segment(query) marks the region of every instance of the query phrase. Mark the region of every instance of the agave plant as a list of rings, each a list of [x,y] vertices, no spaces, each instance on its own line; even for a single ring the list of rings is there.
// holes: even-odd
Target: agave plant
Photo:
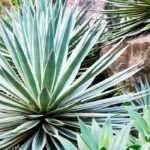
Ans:
[[[135,85],[135,88],[137,92],[141,91],[145,91],[145,90],[150,88],[150,84],[148,78],[149,77],[145,77],[145,79],[144,80],[140,80],[138,84],[137,82]],[[142,107],[146,107],[149,108],[150,104],[150,93],[142,97],[138,100],[135,102],[133,103],[136,105],[138,105]]]
[[[132,110],[129,110],[129,112],[130,116],[133,121],[133,124],[137,131],[137,136],[131,136],[130,139],[130,146],[131,150],[137,148],[135,149],[144,150],[149,150],[150,148],[150,107],[143,107],[143,116],[142,116],[138,113]]]
[[[133,122],[133,126],[137,129],[133,129],[133,133],[135,132],[136,134],[130,136],[130,139],[129,146],[131,150],[137,149],[135,150],[149,150],[150,148],[150,123],[149,125],[150,119],[150,94],[148,94],[140,98],[137,101],[133,102],[133,106],[131,108],[135,109],[134,108],[135,105],[139,107],[140,113],[142,110],[142,113],[141,114],[132,110],[133,109],[129,110],[129,112],[130,116]],[[142,90],[149,89],[150,86],[149,81],[147,77],[146,76],[144,80],[140,80],[139,83],[137,83],[135,84],[135,88],[137,92]]]
[[[137,100],[133,102],[131,108],[127,111],[129,111],[129,114],[133,123],[133,126],[136,128],[133,128],[133,134],[130,135],[129,142],[129,150],[149,150],[150,148],[150,143],[149,145],[150,139],[150,123],[149,125],[150,119],[150,93],[146,94],[148,95],[143,96]],[[141,91],[145,91],[145,90],[150,88],[150,86],[149,82],[148,77],[143,78],[145,79],[139,81],[139,82],[134,84],[135,89],[137,92]],[[135,110],[135,106],[139,106],[137,107],[136,107],[139,112],[143,112],[141,114],[137,112],[133,111],[134,108]]]
[[[107,120],[103,126],[104,127],[100,127],[94,119],[91,127],[87,126],[84,122],[80,121],[81,135],[78,135],[78,142],[79,150],[126,150],[128,146],[129,135],[131,126],[129,125],[125,126],[119,131],[114,131],[112,128],[112,126],[110,120]]]
[[[83,33],[83,36],[78,36],[85,25],[75,26],[79,15],[75,6],[70,12],[66,11],[66,5],[58,1],[53,5],[51,0],[47,1],[40,0],[36,0],[34,4],[30,1],[24,0],[20,2],[20,9],[8,12],[9,19],[9,23],[3,19],[0,20],[0,34],[7,50],[8,55],[4,55],[4,53],[0,51],[0,138],[0,149],[10,149],[17,146],[17,149],[24,150],[30,149],[34,150],[51,149],[77,149],[70,141],[76,142],[76,136],[79,131],[79,125],[77,117],[82,118],[87,124],[93,116],[99,124],[103,123],[108,116],[111,118],[113,126],[120,127],[125,123],[129,121],[123,107],[118,107],[117,104],[137,99],[142,93],[135,94],[123,95],[110,98],[104,98],[109,94],[116,91],[113,87],[118,83],[131,76],[139,70],[136,65],[111,77],[99,83],[92,85],[95,77],[103,71],[112,63],[124,52],[126,48],[120,49],[120,42],[116,45],[105,55],[98,60],[81,75],[77,74],[83,61],[102,35],[106,25],[101,25],[100,23],[96,23]],[[78,39],[78,42],[71,52],[69,50],[70,42]],[[73,36],[76,39],[72,40]]]

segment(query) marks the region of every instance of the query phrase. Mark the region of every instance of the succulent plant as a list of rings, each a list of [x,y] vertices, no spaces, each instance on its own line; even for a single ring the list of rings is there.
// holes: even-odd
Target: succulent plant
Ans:
[[[128,142],[130,130],[131,126],[130,125],[124,126],[121,130],[117,131],[113,130],[112,127],[110,120],[107,120],[103,126],[101,127],[99,126],[95,120],[93,120],[92,125],[91,127],[87,126],[84,122],[80,121],[81,135],[78,136],[78,142],[79,150],[126,150],[128,146]]]
[[[148,78],[149,77],[145,77],[144,79],[139,81],[139,83],[135,83],[134,85],[135,89],[137,92],[144,91],[147,89],[150,89],[150,84]],[[145,107],[149,108],[150,104],[150,93],[146,94],[148,95],[143,96],[134,102],[134,104],[140,106],[141,107]]]
[[[143,105],[142,109],[143,107],[143,112],[144,113],[140,114],[138,112],[131,110],[129,110],[129,113],[131,118],[133,122],[133,126],[134,126],[137,132],[136,136],[131,135],[130,138],[130,145],[129,143],[131,150],[137,148],[135,149],[144,150],[149,150],[150,148],[150,107],[146,106],[144,107]],[[135,133],[135,130],[134,131]]]
[[[75,6],[70,11],[66,11],[66,3],[63,5],[60,0],[53,5],[51,0],[44,1],[42,0],[36,0],[33,5],[32,1],[25,0],[20,1],[20,10],[14,9],[8,13],[9,22],[2,18],[0,21],[0,33],[7,51],[0,51],[0,149],[12,149],[14,146],[16,149],[25,150],[30,149],[34,150],[51,149],[66,149],[73,150],[77,148],[72,143],[76,143],[76,136],[79,131],[78,117],[83,119],[88,124],[93,116],[99,124],[104,122],[106,117],[110,117],[112,121],[112,125],[120,129],[123,124],[129,121],[128,115],[122,106],[117,106],[124,102],[136,99],[141,95],[141,93],[109,97],[107,96],[117,90],[113,87],[120,82],[136,73],[140,69],[135,66],[116,74],[97,84],[92,84],[97,75],[102,72],[124,52],[126,48],[120,48],[120,42],[116,45],[106,54],[89,67],[85,72],[80,75],[78,73],[83,61],[102,35],[106,25],[97,22],[84,30],[86,23],[76,26],[79,14]],[[74,46],[70,52],[70,48],[75,41],[79,41]]]

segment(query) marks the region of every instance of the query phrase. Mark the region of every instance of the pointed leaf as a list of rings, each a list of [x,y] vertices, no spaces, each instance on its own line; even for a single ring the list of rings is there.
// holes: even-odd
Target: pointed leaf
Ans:
[[[51,97],[49,92],[47,88],[44,88],[41,92],[41,93],[39,97],[39,103],[41,111],[46,112],[48,108],[48,106],[51,101]]]
[[[142,135],[143,137],[143,139],[146,135],[147,134],[149,133],[149,129],[148,125],[144,119],[143,119],[141,115],[136,112],[132,111],[133,110],[128,110],[130,116],[134,123],[134,125],[139,131]]]
[[[112,130],[112,128],[110,120],[107,120],[103,127],[103,132],[99,147],[99,149],[104,148],[108,149],[109,145],[111,144],[113,135]]]
[[[52,51],[50,55],[47,63],[45,69],[43,81],[43,88],[47,88],[51,93],[53,87],[55,76],[56,67],[55,56],[54,51]]]
[[[79,150],[91,150],[88,146],[82,139],[80,135],[77,135],[77,139]]]
[[[97,148],[96,142],[94,141],[91,133],[91,129],[85,125],[83,121],[80,120],[80,125],[81,133],[81,137],[86,144],[87,144],[90,149],[95,149],[96,150]]]
[[[32,145],[32,149],[35,150],[43,150],[46,145],[46,139],[47,141],[45,133],[41,130],[39,130],[35,135],[33,139]]]
[[[57,136],[57,138],[62,145],[64,149],[65,150],[77,150],[77,148],[71,143],[72,142],[60,136]]]
[[[120,149],[121,150],[126,150],[128,146],[127,144],[128,144],[129,139],[129,135],[131,127],[131,126],[128,125],[126,128],[126,126],[122,128],[122,130],[117,132],[116,135],[116,137],[115,137],[113,142],[109,149],[112,150],[110,149],[116,150]]]

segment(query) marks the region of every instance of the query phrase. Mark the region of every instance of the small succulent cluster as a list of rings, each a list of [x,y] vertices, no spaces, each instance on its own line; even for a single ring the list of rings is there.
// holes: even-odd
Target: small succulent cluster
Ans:
[[[150,148],[150,108],[145,107],[143,117],[138,113],[131,110],[129,110],[129,113],[131,118],[133,122],[133,124],[128,124],[125,126],[123,126],[121,130],[113,130],[110,120],[107,120],[105,124],[101,127],[98,125],[94,119],[91,127],[88,126],[83,123],[85,122],[80,121],[81,134],[78,138],[78,144],[79,150],[128,150],[149,150]],[[134,132],[132,131],[137,132],[137,136],[135,136],[131,133]],[[136,128],[131,128],[132,126]]]
[[[100,127],[98,123],[94,120],[92,121],[92,125],[93,126],[89,127],[84,124],[84,122],[80,121],[81,134],[82,135],[78,136],[78,144],[79,150],[120,150],[126,150],[127,148],[128,140],[131,126],[128,125],[123,127],[120,131],[113,130],[112,127],[110,120],[107,120],[103,126],[104,127]]]

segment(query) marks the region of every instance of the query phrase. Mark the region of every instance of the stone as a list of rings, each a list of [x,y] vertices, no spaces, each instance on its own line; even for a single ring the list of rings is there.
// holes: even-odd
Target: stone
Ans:
[[[137,81],[140,79],[144,79],[145,77],[150,75],[150,39],[150,34],[146,35],[142,35],[136,38],[123,42],[122,47],[126,47],[124,46],[128,45],[128,47],[126,51],[105,71],[105,76],[107,76],[107,77],[119,72],[140,62],[143,64],[143,69],[131,78],[129,79],[132,81]],[[101,56],[111,49],[113,45],[109,45],[105,47],[100,51],[100,56]]]
[[[11,4],[10,5],[10,0],[2,0],[0,1],[1,5],[6,6],[10,6]]]
[[[83,6],[87,6],[88,8],[88,10],[87,14],[83,17],[86,19],[90,17],[92,17],[93,21],[94,20],[99,17],[101,13],[99,12],[103,10],[104,10],[106,2],[106,0],[68,0],[68,7],[70,7],[75,3],[76,3],[79,9],[83,7]]]

